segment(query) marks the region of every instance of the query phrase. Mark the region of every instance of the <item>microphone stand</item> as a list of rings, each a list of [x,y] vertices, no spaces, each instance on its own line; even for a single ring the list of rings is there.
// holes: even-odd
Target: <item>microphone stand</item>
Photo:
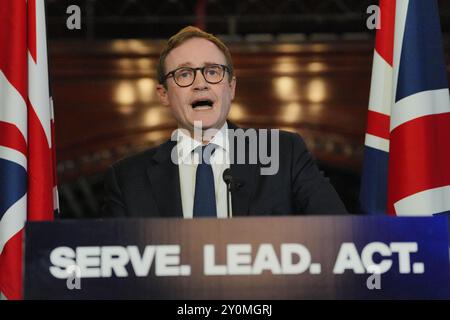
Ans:
[[[231,218],[230,205],[230,199],[231,189],[233,181],[233,178],[231,174],[231,170],[228,168],[224,170],[223,175],[223,179],[227,186],[227,217],[230,218]]]
[[[230,183],[228,184],[227,185],[227,217],[230,218],[231,218],[230,207],[230,201],[231,187],[231,183]]]

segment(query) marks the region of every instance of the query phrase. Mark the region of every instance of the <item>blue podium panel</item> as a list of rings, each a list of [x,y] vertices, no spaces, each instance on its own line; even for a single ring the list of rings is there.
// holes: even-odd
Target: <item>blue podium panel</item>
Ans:
[[[448,221],[446,217],[396,218],[390,217],[312,216],[308,217],[259,217],[235,218],[228,220],[206,218],[193,220],[167,219],[64,220],[53,222],[28,223],[26,227],[25,252],[24,292],[26,299],[271,299],[450,299],[450,278],[448,232]]]

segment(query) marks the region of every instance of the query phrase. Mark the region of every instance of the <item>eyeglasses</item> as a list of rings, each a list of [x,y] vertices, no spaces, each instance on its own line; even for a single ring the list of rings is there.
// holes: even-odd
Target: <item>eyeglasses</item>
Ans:
[[[197,70],[200,70],[206,82],[212,84],[216,84],[222,81],[224,77],[226,70],[229,74],[231,69],[227,66],[218,64],[205,65],[207,66],[197,68],[183,67],[178,68],[166,74],[165,79],[166,80],[172,76],[176,84],[180,87],[187,87],[193,84],[196,78]]]

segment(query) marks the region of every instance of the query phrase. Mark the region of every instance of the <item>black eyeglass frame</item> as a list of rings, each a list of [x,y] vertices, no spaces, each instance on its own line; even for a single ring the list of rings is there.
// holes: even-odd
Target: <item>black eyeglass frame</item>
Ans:
[[[167,73],[164,77],[164,81],[167,81],[167,79],[172,77],[177,85],[182,88],[191,86],[195,81],[198,69],[199,70],[200,70],[203,77],[204,77],[205,81],[211,84],[215,84],[219,83],[224,80],[225,75],[225,71],[231,74],[231,69],[227,65],[217,64],[209,64],[202,67],[194,68],[188,67],[186,66],[180,67]],[[194,76],[191,83],[189,85],[185,85],[183,86],[179,84],[174,76],[177,71],[182,69],[189,69],[193,71],[194,72]],[[204,73],[205,69],[211,67],[216,67],[214,66],[219,66],[221,67],[223,72],[220,80],[215,82],[208,81]]]

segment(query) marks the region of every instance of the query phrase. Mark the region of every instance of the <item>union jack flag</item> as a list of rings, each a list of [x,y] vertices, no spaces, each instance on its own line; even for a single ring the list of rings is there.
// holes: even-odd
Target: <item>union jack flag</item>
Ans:
[[[51,220],[57,207],[57,194],[56,187],[53,108],[49,92],[45,11],[44,0],[0,0],[0,183],[0,290],[7,299],[22,299],[22,242],[24,225],[27,220]]]
[[[360,198],[363,211],[370,214],[411,215],[430,215],[450,212],[450,101],[437,2],[433,0],[380,0],[381,28],[377,30],[365,144],[364,163]]]

